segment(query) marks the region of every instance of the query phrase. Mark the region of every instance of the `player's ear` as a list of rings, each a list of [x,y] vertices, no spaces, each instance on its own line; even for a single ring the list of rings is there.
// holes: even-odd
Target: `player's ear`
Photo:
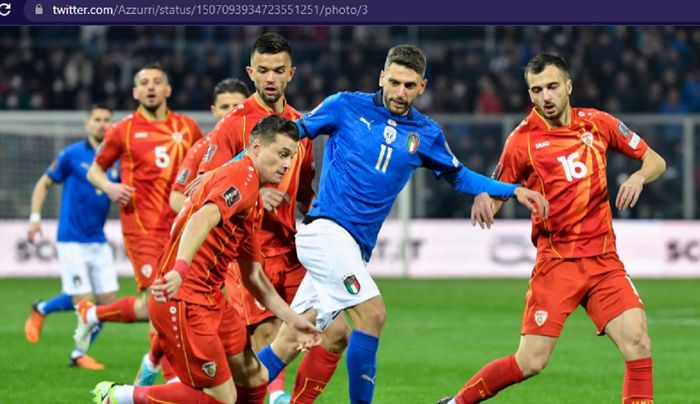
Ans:
[[[289,70],[289,81],[291,81],[294,76],[296,71],[296,67],[292,66]]]
[[[255,82],[254,78],[253,77],[253,73],[254,71],[252,67],[247,65],[245,69],[251,81]]]
[[[168,98],[172,93],[172,86],[169,84],[167,84],[166,87],[165,97]]]
[[[210,107],[210,111],[213,115],[217,115],[215,114],[216,110],[216,106],[215,105],[211,105]]]
[[[427,86],[427,79],[421,79],[419,86],[418,95],[423,94]]]
[[[384,70],[382,70],[380,71],[379,82],[379,87],[383,87],[384,74]]]
[[[573,86],[572,81],[571,79],[567,79],[566,85],[567,93],[570,96],[572,94]]]

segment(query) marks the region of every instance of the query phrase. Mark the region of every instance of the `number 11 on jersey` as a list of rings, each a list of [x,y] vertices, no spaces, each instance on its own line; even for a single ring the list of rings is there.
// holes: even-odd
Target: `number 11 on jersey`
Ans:
[[[394,148],[384,145],[386,144],[381,144],[380,152],[375,167],[376,170],[379,170],[385,174]]]

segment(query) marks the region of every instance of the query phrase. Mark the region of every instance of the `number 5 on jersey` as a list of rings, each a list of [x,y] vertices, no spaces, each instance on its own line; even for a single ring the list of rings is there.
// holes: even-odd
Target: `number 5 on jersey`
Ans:
[[[564,169],[567,181],[571,182],[575,179],[579,179],[584,177],[587,173],[587,168],[585,164],[577,160],[579,156],[579,152],[575,152],[567,156],[560,156],[556,158],[562,165]]]
[[[155,164],[157,167],[162,169],[167,168],[170,162],[170,157],[167,150],[167,146],[155,146]]]
[[[387,168],[391,157],[393,152],[393,148],[382,144],[380,146],[380,151],[378,159],[375,166],[375,169],[380,171],[386,173]]]

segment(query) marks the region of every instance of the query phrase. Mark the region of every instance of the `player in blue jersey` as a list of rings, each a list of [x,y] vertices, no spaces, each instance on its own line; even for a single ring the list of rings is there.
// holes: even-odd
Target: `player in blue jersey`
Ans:
[[[103,304],[115,300],[118,286],[112,250],[106,240],[103,228],[110,208],[110,201],[107,195],[93,187],[86,179],[87,170],[93,162],[95,153],[111,123],[111,110],[103,105],[95,104],[89,110],[85,125],[88,134],[87,139],[71,144],[61,151],[55,160],[37,182],[32,193],[30,223],[27,240],[34,245],[41,234],[41,210],[49,187],[55,183],[64,183],[63,188],[56,246],[60,268],[63,293],[53,298],[35,303],[25,325],[25,334],[29,342],[38,343],[45,316],[55,311],[74,310],[73,304],[83,299],[94,299]],[[105,367],[75,347],[70,355],[70,365],[95,370]],[[114,166],[108,173],[111,180],[118,181],[118,171]]]
[[[539,215],[546,217],[549,205],[541,194],[519,186],[496,181],[465,168],[451,152],[440,126],[413,107],[416,97],[425,90],[425,56],[417,47],[400,45],[390,49],[379,79],[380,90],[376,93],[342,92],[329,97],[319,106],[297,121],[302,136],[313,138],[323,134],[329,135],[324,154],[318,195],[297,234],[297,253],[307,272],[292,303],[294,309],[312,319],[323,329],[343,310],[348,314],[354,325],[347,352],[350,403],[368,403],[372,401],[376,374],[376,355],[379,339],[386,317],[384,302],[376,285],[366,268],[382,225],[399,193],[417,168],[424,167],[432,170],[437,177],[445,179],[458,191],[474,195],[485,193],[493,197],[508,198],[513,197]],[[274,342],[259,353],[260,360],[268,367],[270,380],[299,353],[294,346],[295,336],[293,331],[283,326]],[[488,203],[473,209],[472,219],[493,217]]]

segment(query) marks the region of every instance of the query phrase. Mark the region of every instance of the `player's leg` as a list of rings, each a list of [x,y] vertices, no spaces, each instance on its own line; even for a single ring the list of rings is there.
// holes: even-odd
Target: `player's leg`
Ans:
[[[343,351],[347,348],[351,333],[351,329],[344,317],[340,315],[324,330],[322,342],[319,346],[314,347],[304,354],[297,370],[294,388],[292,392],[291,402],[297,404],[313,403],[323,391],[333,375],[342,356]]]
[[[485,365],[469,379],[451,401],[444,399],[444,403],[456,403],[463,404],[480,402],[494,396],[501,390],[518,383],[541,372],[547,364],[566,320],[583,299],[586,289],[587,278],[580,262],[551,259],[538,259],[533,271],[525,301],[526,305],[522,318],[521,337],[519,346],[515,354],[497,359]]]
[[[202,404],[210,404],[235,403],[236,399],[235,387],[231,379],[220,385],[209,388],[197,389],[180,382],[162,385],[141,387],[137,386],[120,384],[105,381],[98,383],[92,392],[93,396],[93,402],[105,404],[117,404],[126,403],[141,404],[164,403],[179,403],[184,402]],[[223,398],[220,400],[216,397]]]
[[[600,274],[585,306],[588,313],[596,325],[599,333],[605,332],[618,348],[626,363],[626,369],[623,384],[622,395],[623,403],[653,403],[653,376],[651,352],[651,343],[648,333],[647,322],[643,304],[617,255],[613,253],[600,257],[594,257],[589,259],[588,269]]]

